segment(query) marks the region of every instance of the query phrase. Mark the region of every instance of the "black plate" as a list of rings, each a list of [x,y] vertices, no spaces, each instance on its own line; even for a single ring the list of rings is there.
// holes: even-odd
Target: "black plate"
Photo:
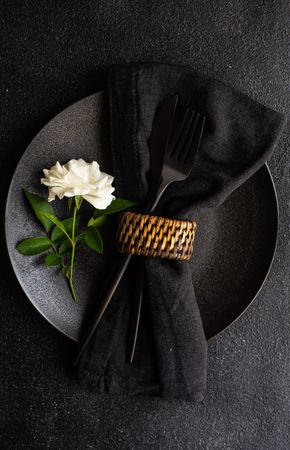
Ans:
[[[90,303],[96,302],[97,298],[110,264],[110,250],[106,251],[106,256],[99,256],[87,249],[82,250],[77,262],[76,273],[76,288],[79,300],[77,306],[72,300],[65,281],[53,268],[44,268],[40,257],[24,257],[15,250],[15,245],[22,239],[42,232],[23,197],[22,187],[46,197],[47,189],[39,183],[43,168],[49,168],[58,160],[63,163],[73,158],[82,158],[88,161],[97,160],[101,165],[102,170],[112,173],[110,158],[108,115],[106,94],[98,93],[79,101],[62,112],[49,122],[33,140],[25,152],[18,165],[11,183],[6,208],[6,239],[11,262],[17,277],[24,291],[32,303],[45,318],[60,331],[72,339],[77,340],[84,315]],[[194,256],[192,260],[193,280],[207,338],[212,337],[227,327],[243,313],[259,292],[267,276],[275,252],[278,223],[278,210],[275,189],[268,167],[264,166],[248,181],[230,196],[222,206],[216,209],[202,212],[197,218],[198,226]]]

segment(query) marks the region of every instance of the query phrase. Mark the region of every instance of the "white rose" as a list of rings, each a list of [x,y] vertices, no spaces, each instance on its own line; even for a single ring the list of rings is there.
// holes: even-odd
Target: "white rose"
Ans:
[[[55,200],[56,195],[60,200],[64,197],[69,197],[80,196],[98,209],[105,209],[115,197],[111,194],[115,191],[112,183],[114,178],[106,173],[100,171],[99,164],[95,161],[88,163],[81,159],[77,160],[73,159],[63,165],[58,162],[50,169],[43,169],[45,178],[41,178],[41,183],[49,187],[49,191],[48,202]]]

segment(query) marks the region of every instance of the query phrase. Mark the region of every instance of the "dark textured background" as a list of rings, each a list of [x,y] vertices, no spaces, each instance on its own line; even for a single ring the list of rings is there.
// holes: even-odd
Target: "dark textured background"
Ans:
[[[23,294],[9,265],[4,243],[4,228],[1,232],[0,332],[0,449],[149,449],[290,449],[290,345],[289,258],[289,134],[285,129],[270,163],[280,202],[280,229],[277,253],[269,278],[255,303],[231,329],[209,343],[208,396],[203,404],[195,405],[176,401],[171,403],[154,399],[96,396],[89,395],[76,385],[64,363],[69,360],[73,345],[44,321]],[[289,57],[286,46],[288,9],[286,0],[172,1],[92,1],[18,1],[0,0],[0,41],[0,121],[1,221],[3,226],[4,205],[10,178],[18,160],[35,133],[52,117],[67,105],[105,86],[107,66],[112,63],[130,61],[153,61],[185,64],[218,78],[238,88],[264,104],[286,113],[289,107],[288,79]]]

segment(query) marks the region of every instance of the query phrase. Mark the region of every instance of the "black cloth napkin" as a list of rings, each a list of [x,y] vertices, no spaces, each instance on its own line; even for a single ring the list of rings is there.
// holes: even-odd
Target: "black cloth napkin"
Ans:
[[[247,96],[220,82],[181,66],[150,64],[128,64],[112,67],[109,75],[110,123],[111,142],[116,190],[118,196],[141,202],[146,198],[148,184],[147,179],[150,163],[149,142],[154,116],[161,103],[168,95],[179,94],[181,103],[205,115],[207,119],[202,145],[195,165],[187,181],[171,185],[157,210],[157,214],[177,218],[194,219],[197,209],[207,207],[218,207],[226,197],[258,170],[270,156],[283,125],[283,116],[251,99]],[[89,347],[80,360],[78,374],[80,381],[93,391],[121,394],[142,394],[159,395],[165,398],[180,398],[188,400],[201,400],[206,387],[207,357],[207,345],[191,279],[192,275],[188,263],[146,257],[144,297],[139,336],[134,364],[126,364],[126,349],[129,314],[134,278],[130,272],[125,276],[101,322]]]

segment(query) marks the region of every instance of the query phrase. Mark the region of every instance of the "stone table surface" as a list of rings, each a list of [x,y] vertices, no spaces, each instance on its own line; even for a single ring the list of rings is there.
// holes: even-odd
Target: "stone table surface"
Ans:
[[[107,70],[111,63],[141,61],[184,64],[236,87],[262,103],[287,114],[289,110],[289,49],[287,45],[289,11],[285,0],[174,1],[102,0],[93,1],[1,0],[0,5],[0,136],[1,256],[0,297],[0,449],[214,449],[285,450],[290,447],[290,403],[289,210],[289,133],[286,127],[269,163],[277,190],[280,207],[280,223],[277,252],[270,274],[262,291],[254,303],[235,325],[209,343],[208,391],[204,403],[196,405],[178,401],[170,402],[154,399],[105,396],[93,396],[77,385],[68,368],[74,345],[49,325],[30,304],[17,282],[10,265],[5,247],[4,228],[4,208],[10,180],[17,163],[31,139],[46,122],[66,106],[106,86]]]

